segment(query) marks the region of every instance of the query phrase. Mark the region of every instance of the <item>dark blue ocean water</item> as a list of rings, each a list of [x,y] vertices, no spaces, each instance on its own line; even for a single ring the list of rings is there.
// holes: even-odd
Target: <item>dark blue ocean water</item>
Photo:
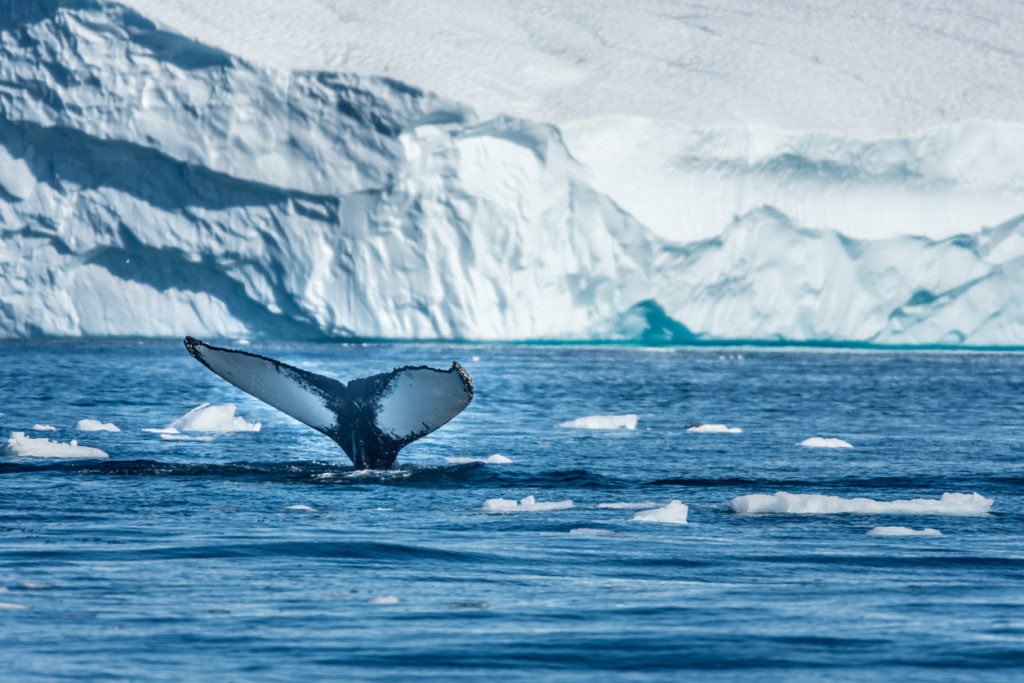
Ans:
[[[192,360],[178,343],[0,343],[0,439],[41,422],[58,431],[30,434],[102,448],[108,461],[0,460],[0,675],[5,680],[80,678],[265,680],[340,679],[664,680],[721,678],[849,680],[1019,678],[1024,675],[1024,354],[1012,354],[543,346],[254,344],[247,349],[344,379],[385,371],[397,365],[463,363],[476,381],[476,399],[453,423],[402,451],[395,472],[355,474],[344,455],[330,440],[235,389]],[[737,515],[727,505],[735,496],[778,491],[890,500],[976,492],[995,501],[990,515],[972,517],[850,514]],[[235,403],[242,417],[263,422],[262,432],[221,435],[208,442],[165,441],[141,428],[161,427],[202,402]],[[689,504],[689,525],[634,522],[632,510],[597,508],[600,503],[676,500]],[[491,497],[573,500],[572,509],[487,516],[478,508]],[[591,414],[638,414],[637,430],[593,431],[556,428],[557,423]],[[943,536],[879,537],[865,534],[876,525],[938,528]],[[853,449],[807,449],[794,445],[809,436],[841,436]],[[684,428],[695,421],[741,426],[742,434],[693,434]],[[81,417],[116,423],[120,433],[76,433]],[[499,452],[512,464],[450,464],[446,457],[485,458]],[[584,527],[609,535],[570,533]],[[283,511],[296,504],[317,512]],[[393,595],[394,605],[370,602]]]

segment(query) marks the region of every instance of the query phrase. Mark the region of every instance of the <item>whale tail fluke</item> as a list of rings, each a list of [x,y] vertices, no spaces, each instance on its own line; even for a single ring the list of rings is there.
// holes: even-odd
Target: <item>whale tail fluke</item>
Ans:
[[[328,436],[338,443],[357,468],[386,468],[392,465],[400,449],[442,426],[461,412],[473,400],[473,383],[466,371],[455,361],[447,371],[421,366],[408,366],[346,383],[249,352],[216,347],[187,336],[183,342],[189,353],[209,369],[237,387]]]

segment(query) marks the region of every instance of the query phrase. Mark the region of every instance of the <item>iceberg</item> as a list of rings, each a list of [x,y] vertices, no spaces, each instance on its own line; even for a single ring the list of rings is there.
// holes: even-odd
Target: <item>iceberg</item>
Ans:
[[[243,339],[336,339],[617,340],[668,343],[703,341],[836,341],[886,345],[1017,346],[1024,344],[1024,135],[1019,104],[1004,88],[980,88],[949,121],[921,118],[949,102],[941,86],[888,125],[866,129],[826,125],[842,105],[805,115],[794,105],[762,124],[736,117],[736,102],[747,101],[741,72],[710,113],[665,118],[680,102],[637,112],[626,106],[592,112],[583,94],[596,82],[577,66],[529,50],[555,81],[526,99],[540,104],[558,92],[574,93],[563,111],[512,107],[515,98],[438,85],[414,69],[399,81],[344,64],[264,63],[221,23],[218,35],[198,2],[177,13],[152,0],[132,0],[137,9],[99,0],[0,3],[0,102],[0,337],[174,337],[186,334]],[[618,70],[624,42],[597,51],[622,88],[631,80]],[[987,75],[991,66],[979,55],[968,64]],[[629,104],[635,93],[621,89],[613,101]],[[653,22],[657,14],[643,10],[636,22]],[[1000,46],[982,40],[978,55]],[[285,11],[281,25],[298,25]]]

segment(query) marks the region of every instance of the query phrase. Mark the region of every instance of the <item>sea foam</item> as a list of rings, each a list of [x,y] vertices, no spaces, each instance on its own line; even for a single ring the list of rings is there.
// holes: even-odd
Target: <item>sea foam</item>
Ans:
[[[35,438],[27,436],[24,432],[13,432],[5,445],[4,450],[7,454],[20,457],[56,458],[69,459],[104,459],[110,456],[100,449],[78,445],[77,440],[72,440],[68,443],[57,442],[44,438]]]
[[[556,427],[563,428],[605,430],[622,429],[635,430],[639,417],[635,414],[624,414],[622,415],[595,415],[583,417],[561,423]]]
[[[635,514],[632,519],[634,521],[668,523],[675,524],[688,524],[688,506],[682,503],[678,500],[672,500],[667,505],[651,510],[640,511]]]
[[[537,502],[534,496],[530,495],[518,501],[500,498],[488,499],[483,505],[482,510],[489,514],[498,514],[510,512],[530,511],[537,512],[567,509],[574,507],[573,500],[546,502]]]
[[[940,499],[921,499],[879,501],[867,498],[855,498],[849,499],[835,496],[816,494],[797,494],[778,492],[772,495],[753,494],[736,497],[728,503],[733,512],[748,514],[784,513],[791,514],[837,514],[841,513],[964,516],[978,516],[988,514],[994,501],[978,494],[944,493]]]

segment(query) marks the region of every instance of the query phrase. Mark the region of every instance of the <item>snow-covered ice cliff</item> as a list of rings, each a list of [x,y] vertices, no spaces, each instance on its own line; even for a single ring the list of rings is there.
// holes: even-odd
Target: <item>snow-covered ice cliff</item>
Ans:
[[[917,130],[869,135],[851,130],[794,132],[763,124],[610,116],[553,124],[475,110],[473,104],[385,77],[325,71],[302,71],[244,59],[159,25],[126,6],[92,0],[0,0],[0,336],[137,336],[462,338],[466,339],[837,340],[895,344],[1024,345],[1024,124],[991,107],[1003,120],[946,121]],[[971,46],[982,65],[1000,45]]]

